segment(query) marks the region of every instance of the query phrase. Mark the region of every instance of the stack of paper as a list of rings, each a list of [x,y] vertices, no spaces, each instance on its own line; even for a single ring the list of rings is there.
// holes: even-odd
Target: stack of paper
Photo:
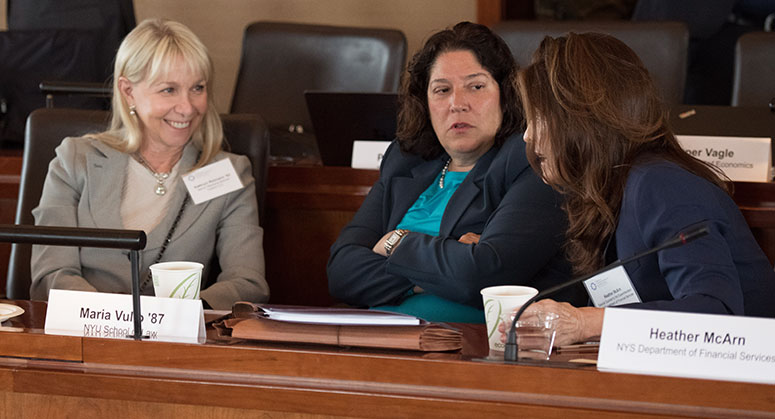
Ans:
[[[233,308],[232,316],[214,325],[220,335],[241,339],[305,343],[428,351],[445,351],[462,349],[462,332],[446,325],[425,322],[415,317],[395,313],[358,309],[349,309],[258,305],[250,303],[237,303]]]

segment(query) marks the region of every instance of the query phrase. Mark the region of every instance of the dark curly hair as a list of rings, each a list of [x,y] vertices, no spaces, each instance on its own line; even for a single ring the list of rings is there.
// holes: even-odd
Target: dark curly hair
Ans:
[[[437,157],[444,151],[431,124],[428,103],[428,87],[431,69],[440,54],[452,51],[470,51],[477,59],[480,65],[487,70],[498,84],[500,92],[500,104],[503,115],[501,124],[495,136],[495,146],[501,146],[507,137],[521,129],[522,125],[521,105],[514,83],[518,67],[507,44],[486,26],[469,22],[462,22],[432,35],[412,58],[406,72],[402,77],[396,135],[403,151],[429,159]]]

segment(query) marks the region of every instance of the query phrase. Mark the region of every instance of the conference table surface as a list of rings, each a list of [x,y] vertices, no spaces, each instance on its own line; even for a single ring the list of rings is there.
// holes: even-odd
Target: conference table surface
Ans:
[[[452,352],[421,352],[350,348],[316,345],[245,342],[225,344],[210,338],[204,345],[50,335],[43,333],[46,303],[30,301],[9,301],[25,309],[25,314],[4,322],[0,330],[0,417],[245,417],[360,417],[388,418],[403,417],[475,417],[480,416],[634,418],[675,417],[775,417],[775,386],[771,385],[598,372],[593,365],[557,361],[527,361],[512,365],[488,359],[485,331],[482,325],[459,325],[464,334],[463,350]]]

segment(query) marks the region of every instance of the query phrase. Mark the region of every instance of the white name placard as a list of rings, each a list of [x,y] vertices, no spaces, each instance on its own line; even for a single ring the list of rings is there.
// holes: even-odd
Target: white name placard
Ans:
[[[134,333],[134,318],[132,296],[125,294],[102,293],[54,289],[50,291],[45,324],[45,333],[74,336],[125,339]],[[141,321],[143,334],[148,336],[150,340],[175,342],[202,343],[206,340],[203,308],[200,300],[191,300],[145,296],[141,296]]]
[[[391,142],[389,141],[369,141],[357,140],[353,142],[353,150],[351,167],[359,169],[379,169],[383,156]]]
[[[683,149],[693,156],[720,168],[732,181],[768,182],[772,179],[771,170],[772,166],[771,145],[771,138],[746,137],[699,136],[680,135],[676,136]]]
[[[242,188],[243,186],[230,160],[227,157],[210,164],[187,174],[182,177],[192,199],[196,205],[210,200],[225,194]]]
[[[762,383],[775,384],[775,319],[722,315],[699,314],[618,308],[606,308],[597,364],[599,370],[606,371]]]

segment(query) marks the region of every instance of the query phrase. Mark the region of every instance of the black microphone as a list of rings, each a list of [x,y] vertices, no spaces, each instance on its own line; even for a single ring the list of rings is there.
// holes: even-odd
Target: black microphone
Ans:
[[[538,300],[570,286],[586,280],[599,274],[623,265],[659,251],[683,245],[689,242],[706,235],[709,233],[709,228],[704,225],[699,227],[692,229],[687,232],[680,233],[675,237],[655,247],[636,254],[624,260],[618,260],[594,272],[568,281],[542,291],[537,294],[525,302],[517,312],[513,319],[507,335],[507,341],[505,346],[504,361],[517,361],[518,348],[516,336],[516,325],[521,315],[529,305]]]
[[[130,259],[132,278],[132,293],[134,316],[134,333],[131,337],[136,340],[142,339],[139,285],[139,250],[145,249],[147,237],[144,231],[136,230],[124,230],[68,227],[21,225],[0,225],[0,242],[22,243],[65,246],[130,249]]]
[[[111,248],[135,250],[141,250],[145,248],[146,242],[146,236],[143,231],[89,228],[81,228],[50,226],[18,225],[0,225],[0,242],[85,247]]]

